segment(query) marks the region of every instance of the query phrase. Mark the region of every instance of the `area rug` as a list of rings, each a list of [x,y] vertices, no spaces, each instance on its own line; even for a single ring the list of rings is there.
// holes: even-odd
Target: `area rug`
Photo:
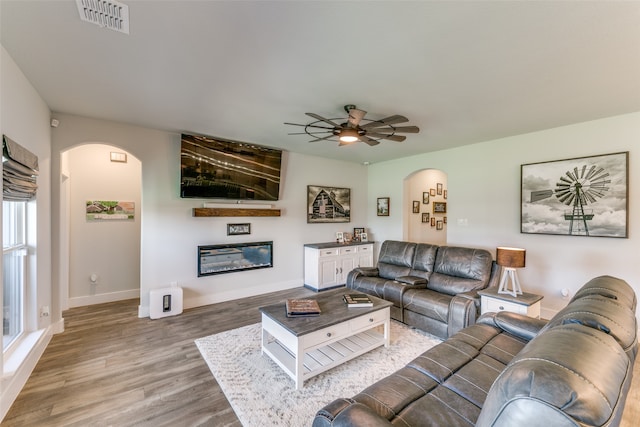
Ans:
[[[391,321],[391,344],[388,348],[380,347],[305,381],[304,388],[296,391],[294,382],[280,367],[267,356],[261,354],[261,327],[259,323],[198,339],[195,343],[244,427],[285,426],[310,426],[316,412],[328,403],[339,397],[351,397],[369,385],[401,368],[420,354],[442,340],[397,322]]]

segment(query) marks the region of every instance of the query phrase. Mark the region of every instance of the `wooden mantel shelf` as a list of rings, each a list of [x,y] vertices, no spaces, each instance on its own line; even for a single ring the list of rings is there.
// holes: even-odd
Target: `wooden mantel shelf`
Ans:
[[[198,217],[277,217],[281,216],[281,209],[261,209],[239,208],[193,208],[193,216]]]

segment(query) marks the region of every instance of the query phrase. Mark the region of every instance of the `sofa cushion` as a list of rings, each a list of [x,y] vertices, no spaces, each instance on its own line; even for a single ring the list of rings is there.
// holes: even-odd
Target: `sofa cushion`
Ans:
[[[437,245],[422,243],[418,243],[416,246],[415,253],[410,275],[424,278],[428,280],[433,270],[438,248]]]
[[[452,296],[427,289],[409,289],[404,293],[402,301],[404,309],[442,322],[447,324],[450,304]]]
[[[604,275],[592,279],[577,291],[571,301],[572,302],[577,300],[585,296],[594,295],[599,295],[616,300],[621,304],[626,306],[634,312],[636,308],[637,299],[635,292],[624,280],[610,276]]]
[[[427,287],[435,291],[451,295],[485,288],[488,284],[492,268],[492,256],[487,250],[479,249],[456,247],[438,247],[433,273],[430,275]]]
[[[415,252],[416,243],[396,241],[386,240],[382,244],[378,259],[378,264],[379,276],[383,278],[392,280],[399,276],[406,276],[410,275],[411,268]]]
[[[558,326],[542,332],[528,344],[512,361],[495,381],[484,404],[477,426],[507,426],[516,425],[539,426],[588,425],[593,426],[616,425],[615,414],[620,413],[631,381],[632,363],[613,338],[595,329],[575,324]]]

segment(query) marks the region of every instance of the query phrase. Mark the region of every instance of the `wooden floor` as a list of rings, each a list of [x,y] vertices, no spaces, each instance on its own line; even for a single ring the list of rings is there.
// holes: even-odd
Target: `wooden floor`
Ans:
[[[154,320],[137,318],[138,299],[71,309],[65,312],[65,332],[54,336],[26,385],[0,426],[227,426],[240,427],[240,424],[194,343],[194,339],[261,321],[257,307],[278,302],[290,297],[299,297],[314,294],[303,287],[290,290],[187,310],[178,316]],[[628,427],[640,425],[640,364],[635,364],[634,379],[621,426]]]

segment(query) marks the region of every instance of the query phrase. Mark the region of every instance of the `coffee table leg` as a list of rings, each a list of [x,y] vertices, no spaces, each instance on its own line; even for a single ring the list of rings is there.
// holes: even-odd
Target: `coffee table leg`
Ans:
[[[304,351],[302,345],[299,339],[296,342],[296,353],[295,357],[296,363],[296,370],[295,374],[296,384],[296,389],[300,390],[303,386],[303,373]]]

